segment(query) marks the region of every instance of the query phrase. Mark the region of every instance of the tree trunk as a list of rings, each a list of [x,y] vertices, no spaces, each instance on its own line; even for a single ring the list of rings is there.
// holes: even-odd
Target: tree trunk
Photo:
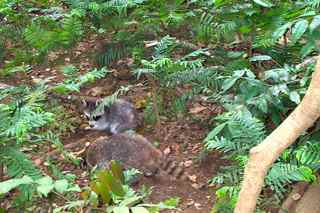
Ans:
[[[303,132],[313,125],[320,115],[320,60],[318,55],[316,68],[309,87],[302,101],[283,123],[277,128],[260,144],[254,147],[250,150],[249,159],[245,169],[244,178],[236,207],[234,213],[253,213],[255,209],[257,199],[261,191],[264,182],[264,178],[268,170],[285,149],[291,145],[300,135]]]

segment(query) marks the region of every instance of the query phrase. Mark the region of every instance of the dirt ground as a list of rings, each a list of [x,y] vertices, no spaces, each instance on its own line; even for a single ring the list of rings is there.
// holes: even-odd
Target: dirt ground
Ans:
[[[152,126],[146,126],[142,129],[138,131],[152,142],[157,142],[160,150],[166,152],[178,162],[183,162],[185,171],[188,175],[188,180],[173,180],[165,176],[160,176],[149,178],[143,178],[136,187],[144,185],[152,187],[152,193],[150,197],[150,201],[155,203],[171,197],[179,197],[180,201],[179,208],[186,213],[199,212],[204,213],[209,212],[213,205],[214,199],[214,187],[207,184],[208,180],[214,176],[220,166],[224,164],[218,153],[210,153],[204,157],[201,157],[203,146],[202,142],[209,130],[203,123],[198,121],[209,119],[219,112],[213,110],[216,106],[203,106],[199,103],[195,101],[188,104],[188,110],[191,116],[183,116],[178,119],[173,119],[163,118],[161,124],[161,129],[157,130]],[[86,40],[87,41],[80,42],[78,46],[69,51],[62,51],[50,54],[47,64],[35,67],[31,73],[22,73],[17,75],[7,83],[14,85],[22,83],[30,84],[38,79],[50,78],[49,84],[60,82],[65,77],[58,71],[62,65],[72,64],[80,68],[80,74],[93,69],[95,65],[91,55],[99,48],[93,37]],[[80,95],[106,96],[111,94],[117,90],[121,85],[135,85],[134,89],[126,96],[136,104],[143,97],[147,97],[151,89],[144,85],[142,80],[138,81],[133,78],[129,80],[124,80],[118,76],[124,72],[126,76],[128,72],[123,67],[115,65],[112,71],[113,73],[102,79],[81,89]],[[64,145],[78,142],[80,146],[67,150],[76,153],[83,153],[83,148],[85,143],[92,142],[104,133],[98,132],[93,132],[82,130],[86,119],[82,119],[83,123],[72,133],[61,139]],[[64,171],[69,171],[77,175],[77,182],[81,187],[88,184],[87,174],[84,170],[69,163],[62,163],[61,166]],[[71,106],[70,111],[77,111],[77,106]],[[53,150],[47,147],[47,150],[39,150],[45,153]],[[79,117],[79,111],[74,114]],[[166,212],[176,212],[172,210]]]
[[[179,197],[180,200],[178,208],[184,212],[188,213],[197,212],[209,212],[213,205],[214,199],[214,187],[207,184],[208,180],[215,174],[220,165],[225,164],[220,158],[218,153],[210,153],[199,162],[199,158],[202,148],[202,140],[205,135],[206,131],[194,123],[189,123],[187,121],[181,126],[176,122],[172,122],[162,123],[162,128],[171,132],[168,137],[154,139],[154,130],[145,135],[150,141],[156,141],[160,144],[159,146],[160,150],[168,152],[170,150],[169,156],[174,158],[178,162],[184,162],[185,168],[184,167],[185,172],[189,178],[185,180],[180,179],[176,180],[163,174],[152,177],[143,177],[138,184],[133,187],[137,189],[144,185],[152,188],[152,193],[148,200],[148,202],[156,203],[172,197]],[[76,133],[64,141],[72,143],[78,140],[82,144],[93,141],[104,133],[94,132],[87,132],[81,131],[80,134]],[[78,179],[78,184],[83,186],[88,183],[87,176],[82,175],[84,171],[74,166],[66,165],[65,166],[64,170],[69,170],[76,174],[79,177],[84,177]],[[80,149],[78,147],[72,151],[76,152]],[[177,212],[173,210],[163,211],[166,212]],[[164,131],[161,135],[167,135]]]

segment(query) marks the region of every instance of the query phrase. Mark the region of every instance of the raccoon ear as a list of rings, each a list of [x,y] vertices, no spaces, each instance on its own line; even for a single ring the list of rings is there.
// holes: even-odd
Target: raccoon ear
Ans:
[[[97,105],[95,106],[98,106],[104,101],[101,99],[97,99],[99,100],[96,100],[95,104]]]

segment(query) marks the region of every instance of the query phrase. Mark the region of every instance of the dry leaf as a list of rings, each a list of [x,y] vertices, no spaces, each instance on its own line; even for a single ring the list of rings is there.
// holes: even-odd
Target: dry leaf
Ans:
[[[195,107],[190,109],[189,112],[193,114],[197,114],[207,109],[207,107],[201,106],[197,106]]]
[[[189,175],[188,178],[190,181],[195,182],[197,181],[197,176],[195,175]]]
[[[170,147],[168,147],[162,152],[166,155],[168,155],[172,152],[171,151]]]
[[[193,163],[192,160],[187,160],[189,161],[186,161],[183,163],[186,168],[190,167],[192,164]]]

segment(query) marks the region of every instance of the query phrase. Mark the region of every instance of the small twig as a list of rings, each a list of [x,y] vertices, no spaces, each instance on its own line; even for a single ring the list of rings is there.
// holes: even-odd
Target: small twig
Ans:
[[[35,162],[37,162],[38,165],[42,164],[45,159],[46,158],[52,156],[53,156],[59,153],[60,151],[59,149],[55,149],[55,150],[49,152],[44,156],[36,159]],[[62,147],[65,149],[72,149],[79,146],[79,144],[83,143],[84,142],[80,140],[79,141],[65,145]]]

